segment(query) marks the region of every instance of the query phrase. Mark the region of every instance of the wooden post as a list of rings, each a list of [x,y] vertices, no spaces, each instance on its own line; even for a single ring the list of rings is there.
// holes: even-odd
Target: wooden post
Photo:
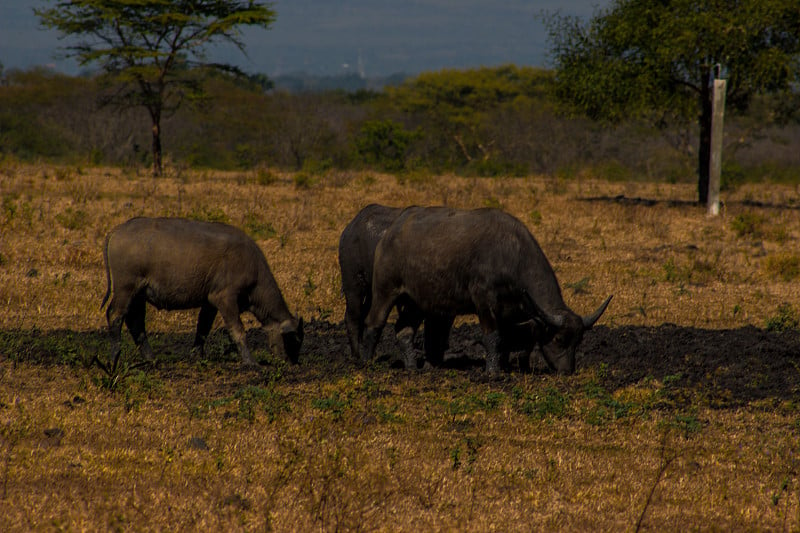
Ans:
[[[720,202],[721,156],[723,140],[723,125],[726,90],[726,80],[722,79],[715,79],[713,83],[712,112],[711,138],[709,176],[708,215],[715,216],[719,214]]]

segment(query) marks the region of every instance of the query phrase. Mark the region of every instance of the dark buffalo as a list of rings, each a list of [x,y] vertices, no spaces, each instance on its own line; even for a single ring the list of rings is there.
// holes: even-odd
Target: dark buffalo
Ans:
[[[157,308],[170,310],[200,308],[193,351],[201,356],[206,338],[219,311],[232,338],[237,345],[244,364],[256,365],[245,342],[245,331],[239,315],[248,310],[264,325],[279,325],[286,355],[293,362],[297,362],[303,335],[302,319],[298,319],[290,313],[262,252],[253,240],[240,230],[229,225],[174,218],[134,218],[114,228],[106,237],[103,250],[108,286],[101,308],[114,292],[105,314],[115,346],[114,362],[118,359],[121,328],[124,321],[143,356],[151,361],[154,357],[145,333],[145,305],[147,301]]]
[[[361,210],[346,227],[342,232],[339,243],[339,261],[342,278],[342,288],[346,302],[345,320],[352,356],[357,359],[364,329],[364,322],[372,303],[372,277],[375,249],[386,230],[404,210],[371,203]],[[423,316],[411,301],[400,298],[396,303],[398,310],[398,319],[394,328],[406,350],[406,367],[415,366],[416,358],[412,344],[413,336],[424,319],[424,347],[427,358],[434,364],[440,363],[447,345],[448,333],[453,321],[452,316]]]
[[[549,367],[563,373],[574,373],[576,349],[585,331],[592,327],[606,309],[611,296],[589,317],[580,317],[568,308],[564,301],[554,272],[538,244],[525,225],[512,216],[497,209],[458,210],[442,207],[412,207],[403,211],[386,231],[375,249],[371,308],[365,321],[362,356],[371,360],[378,339],[393,304],[400,299],[412,300],[422,313],[443,316],[477,314],[484,334],[483,342],[487,350],[487,371],[494,373],[507,364],[509,351],[534,343],[538,344]]]

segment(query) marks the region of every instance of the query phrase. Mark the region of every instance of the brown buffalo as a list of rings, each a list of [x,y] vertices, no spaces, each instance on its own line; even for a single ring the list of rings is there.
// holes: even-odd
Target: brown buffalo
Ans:
[[[262,252],[253,240],[240,230],[229,225],[176,218],[134,218],[114,228],[106,237],[103,250],[107,279],[107,289],[101,308],[112,296],[106,312],[109,329],[115,345],[114,362],[118,360],[121,328],[124,321],[142,355],[150,361],[154,358],[145,333],[145,307],[147,301],[157,308],[170,310],[200,308],[193,351],[202,355],[205,342],[218,310],[238,348],[245,365],[256,365],[245,342],[245,331],[239,315],[248,310],[264,325],[279,325],[286,355],[293,362],[297,362],[303,336],[303,322],[290,313]]]
[[[487,352],[486,370],[493,373],[507,365],[509,351],[534,342],[540,346],[546,362],[553,369],[563,373],[574,373],[576,351],[585,331],[592,327],[606,309],[611,296],[589,317],[581,317],[570,310],[564,301],[554,272],[538,244],[524,224],[512,216],[497,209],[457,210],[444,207],[410,207],[403,211],[387,229],[376,247],[373,267],[371,308],[366,318],[362,346],[362,358],[373,358],[376,344],[391,308],[398,300],[409,299],[425,315],[447,316],[477,314],[484,333],[484,342]],[[521,336],[521,330],[527,328],[528,333]]]
[[[381,238],[387,229],[403,211],[403,208],[396,208],[375,204],[370,204],[359,211],[342,232],[339,244],[339,262],[342,279],[342,290],[346,301],[345,320],[352,356],[358,358],[360,344],[363,336],[364,322],[372,302],[372,281],[375,250]],[[427,359],[435,365],[441,362],[447,345],[448,334],[453,321],[452,316],[423,316],[412,301],[399,299],[396,303],[398,310],[398,319],[395,325],[395,331],[405,348],[405,367],[417,366],[416,355],[412,343],[413,337],[423,320],[425,321],[424,336],[424,348]]]

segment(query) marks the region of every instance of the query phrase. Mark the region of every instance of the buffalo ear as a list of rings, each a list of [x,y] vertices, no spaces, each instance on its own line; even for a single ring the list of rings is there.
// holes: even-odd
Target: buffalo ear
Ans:
[[[587,330],[591,328],[605,311],[611,300],[614,295],[610,295],[593,314],[582,318],[584,329]]]

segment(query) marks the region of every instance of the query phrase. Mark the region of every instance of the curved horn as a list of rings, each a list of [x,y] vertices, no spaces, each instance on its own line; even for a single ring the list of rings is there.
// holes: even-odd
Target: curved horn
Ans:
[[[583,317],[582,318],[584,329],[590,329],[600,317],[604,312],[612,299],[613,295],[610,295],[592,315]]]

